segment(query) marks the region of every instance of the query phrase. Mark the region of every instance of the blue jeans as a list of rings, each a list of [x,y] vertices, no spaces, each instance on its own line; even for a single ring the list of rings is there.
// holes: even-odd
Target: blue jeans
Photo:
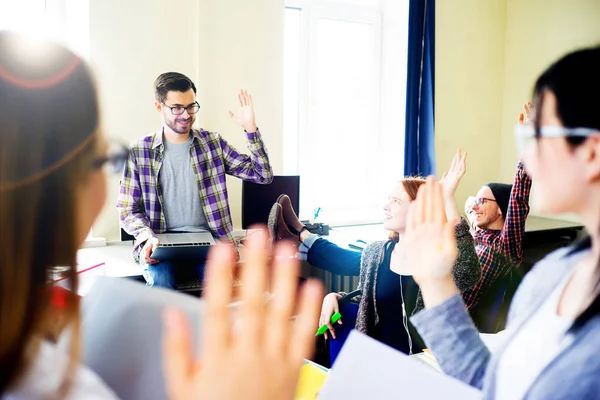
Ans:
[[[298,250],[298,258],[309,263],[317,268],[325,270],[338,275],[357,276],[360,274],[360,265],[362,252],[347,249],[340,247],[333,243],[314,234],[310,234],[301,244]]]
[[[184,262],[164,261],[154,264],[147,264],[140,258],[140,263],[144,268],[143,275],[148,286],[155,286],[173,289],[177,289],[178,283],[183,283],[197,277],[204,282],[204,273],[205,261],[201,261],[197,263]]]

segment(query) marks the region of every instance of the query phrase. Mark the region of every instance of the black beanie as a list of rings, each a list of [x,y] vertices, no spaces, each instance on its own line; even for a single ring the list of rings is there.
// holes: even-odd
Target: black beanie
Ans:
[[[494,197],[501,211],[503,218],[506,219],[506,215],[510,197],[510,194],[512,189],[512,185],[508,184],[500,183],[488,183],[487,185],[491,190]]]

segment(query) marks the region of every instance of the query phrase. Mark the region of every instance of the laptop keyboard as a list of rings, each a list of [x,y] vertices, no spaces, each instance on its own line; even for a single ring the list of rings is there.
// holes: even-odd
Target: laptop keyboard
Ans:
[[[203,283],[198,277],[194,277],[189,279],[182,283],[177,285],[177,290],[182,291],[197,291],[203,289]],[[238,278],[234,278],[233,283],[233,287],[237,287],[241,286],[241,280]]]
[[[201,290],[203,286],[203,284],[199,277],[195,277],[189,279],[184,282],[179,284],[178,282],[177,286],[177,290],[182,291],[190,291]]]
[[[194,242],[192,243],[161,243],[160,246],[163,247],[177,247],[184,246],[182,247],[195,246],[209,246],[212,244],[208,242]]]

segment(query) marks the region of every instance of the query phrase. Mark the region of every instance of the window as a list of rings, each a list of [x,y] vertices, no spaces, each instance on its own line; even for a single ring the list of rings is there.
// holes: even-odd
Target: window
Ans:
[[[24,26],[28,26],[32,29],[39,29],[44,25],[45,13],[45,0],[22,0],[18,1],[10,0],[0,0],[0,29],[5,30],[24,30]]]
[[[288,0],[285,12],[284,55],[284,174],[301,174],[301,219],[311,216],[314,208],[321,207],[323,221],[336,225],[382,222],[381,208],[393,182],[402,178],[403,161],[408,2],[397,0],[339,0],[326,2],[318,0]]]
[[[34,37],[46,37],[61,42],[76,53],[85,58],[89,58],[89,0],[0,0],[0,30],[10,30],[30,34]],[[91,229],[86,239],[90,241],[93,237]]]
[[[83,58],[89,58],[89,0],[0,0],[0,30],[10,30],[30,34],[34,37],[47,37],[61,42]]]

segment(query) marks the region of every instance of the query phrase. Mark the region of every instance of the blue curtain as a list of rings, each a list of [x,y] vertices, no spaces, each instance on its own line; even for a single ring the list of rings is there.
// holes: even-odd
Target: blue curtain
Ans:
[[[405,129],[405,150],[404,175],[426,175],[435,174],[434,118],[435,30],[435,0],[410,0],[409,10],[408,43],[407,86]]]

